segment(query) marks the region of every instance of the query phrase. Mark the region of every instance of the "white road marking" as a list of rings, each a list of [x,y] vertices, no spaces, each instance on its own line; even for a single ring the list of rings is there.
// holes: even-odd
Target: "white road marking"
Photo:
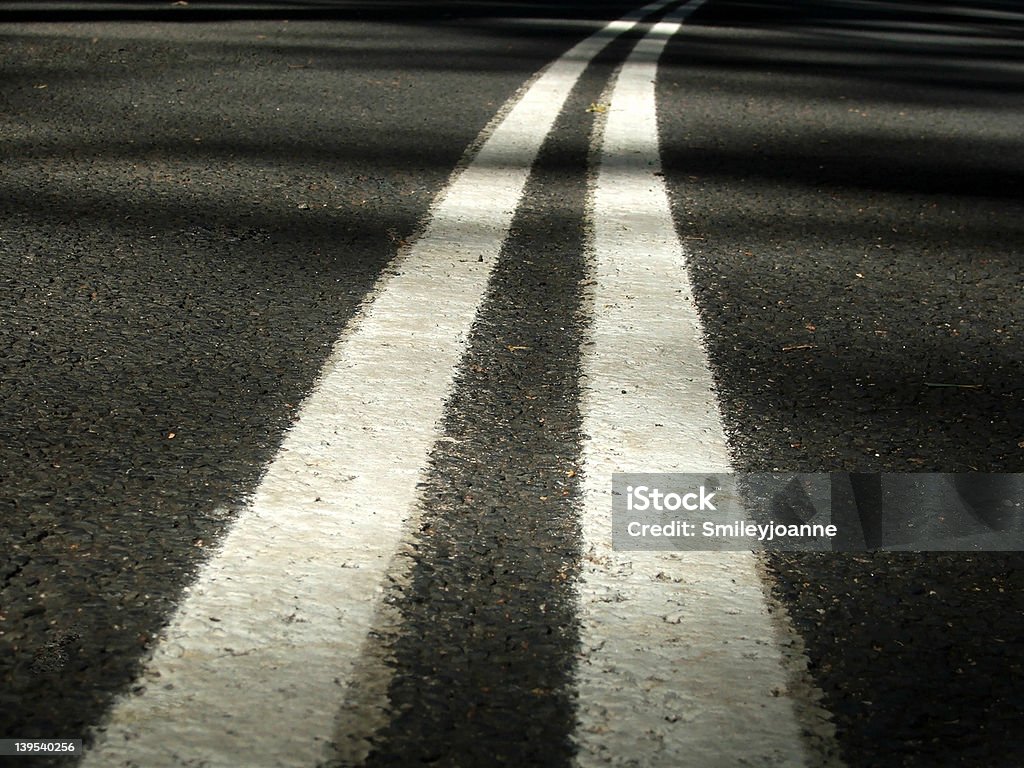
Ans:
[[[473,320],[539,148],[581,72],[600,50],[644,15],[666,5],[659,1],[608,25],[561,57],[525,92],[438,201],[425,230],[338,341],[316,387],[254,495],[179,608],[139,682],[145,691],[119,700],[83,764],[88,768],[119,766],[312,766],[328,755],[336,718],[381,596],[384,575],[402,539],[405,523],[416,514],[417,484],[428,459]]]
[[[730,461],[682,247],[674,226],[660,169],[655,103],[656,64],[665,45],[700,0],[669,15],[639,43],[621,71],[609,99],[591,211],[594,260],[592,344],[584,347],[584,490],[584,568],[580,586],[582,655],[578,676],[578,765],[695,766],[802,766],[807,762],[793,705],[786,693],[787,681],[753,553],[616,552],[611,549],[611,477],[613,472],[727,472]]]

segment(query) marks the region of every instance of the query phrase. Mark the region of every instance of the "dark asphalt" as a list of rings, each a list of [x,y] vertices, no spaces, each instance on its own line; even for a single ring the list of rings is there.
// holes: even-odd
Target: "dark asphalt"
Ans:
[[[693,275],[738,470],[1024,472],[1024,101],[1023,17],[1019,3],[767,3],[711,2],[668,47],[659,84],[665,167],[678,223],[693,252]],[[813,672],[835,717],[843,757],[849,766],[1018,766],[1024,763],[1024,688],[1024,608],[1020,554],[882,554],[772,555],[775,588],[807,642]]]
[[[65,3],[58,12],[21,4],[0,10],[0,507],[0,736],[80,738],[139,671],[140,660],[196,569],[257,483],[336,337],[483,126],[525,79],[627,3],[272,3]],[[658,87],[665,170],[679,229],[693,253],[693,273],[737,469],[798,471],[1024,471],[1024,133],[1021,4],[986,0],[965,4],[710,0],[667,48]],[[407,625],[387,642],[396,669],[393,722],[376,737],[371,762],[565,763],[570,755],[571,700],[564,688],[576,639],[570,583],[578,562],[574,475],[580,453],[574,377],[581,332],[579,281],[587,279],[579,217],[586,132],[607,62],[578,88],[502,255],[449,416],[424,494],[425,516],[409,586],[392,598]],[[1024,765],[1024,640],[1019,554],[773,555],[774,586],[802,635],[849,767]]]

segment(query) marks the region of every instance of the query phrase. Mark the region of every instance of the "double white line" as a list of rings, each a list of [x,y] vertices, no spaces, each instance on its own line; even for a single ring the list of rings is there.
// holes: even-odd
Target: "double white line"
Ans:
[[[145,691],[120,699],[83,763],[88,768],[119,766],[313,766],[331,757],[337,719],[373,626],[388,569],[417,513],[417,491],[476,314],[540,146],[582,72],[606,44],[667,3],[659,1],[610,24],[556,60],[515,102],[469,163],[440,195],[424,233],[396,262],[343,334],[257,491],[183,601],[139,682]],[[711,556],[669,560],[662,553],[627,559],[610,552],[610,471],[726,469],[728,461],[682,258],[658,169],[653,83],[659,50],[698,0],[652,30],[625,65],[611,99],[593,211],[598,285],[594,298],[594,352],[586,361],[587,498],[584,526],[591,563],[581,590],[585,653],[580,669],[580,763],[628,758],[640,765],[680,765],[694,746],[704,745],[695,765],[758,763],[799,765],[803,757],[789,700],[771,695],[786,687],[751,556]],[[351,726],[373,730],[385,703],[377,702],[377,714]],[[660,428],[632,419],[655,411]],[[689,434],[676,428],[691,422],[703,425]],[[658,429],[671,439],[653,448]],[[727,748],[728,762],[708,759]],[[687,615],[685,626],[662,616]],[[692,381],[679,391],[680,375]]]

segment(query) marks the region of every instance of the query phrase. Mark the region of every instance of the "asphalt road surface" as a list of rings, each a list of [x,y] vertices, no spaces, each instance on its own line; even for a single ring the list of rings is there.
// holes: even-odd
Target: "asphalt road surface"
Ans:
[[[1011,1],[635,2],[84,2],[0,4],[0,739],[84,739],[87,766],[609,765],[664,766],[1019,766],[1024,764],[1024,580],[1019,552],[689,553],[613,552],[609,526],[611,471],[1024,472],[1024,5]],[[77,758],[0,758],[16,764],[72,764]]]

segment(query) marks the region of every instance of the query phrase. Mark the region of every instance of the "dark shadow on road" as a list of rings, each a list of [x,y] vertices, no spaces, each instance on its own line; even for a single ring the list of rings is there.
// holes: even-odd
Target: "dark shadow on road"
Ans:
[[[522,2],[518,0],[440,0],[384,0],[380,3],[369,0],[326,0],[315,2],[268,0],[189,0],[185,2],[170,0],[157,0],[130,2],[107,2],[103,0],[72,0],[68,2],[41,3],[33,2],[9,2],[0,7],[0,22],[94,22],[109,21],[200,22],[251,20],[342,21],[417,22],[453,19],[507,18],[584,19],[596,20],[617,18],[625,10],[633,8],[638,4],[614,0],[595,0],[591,2]]]
[[[856,0],[846,3],[739,3],[722,1],[709,3],[692,16],[690,27],[699,28],[684,52],[687,65],[711,67],[725,74],[815,75],[829,88],[857,86],[858,81],[900,83],[921,88],[921,101],[961,98],[962,88],[1017,94],[1024,88],[1024,7],[1017,3],[938,4],[927,2],[868,2]]]

